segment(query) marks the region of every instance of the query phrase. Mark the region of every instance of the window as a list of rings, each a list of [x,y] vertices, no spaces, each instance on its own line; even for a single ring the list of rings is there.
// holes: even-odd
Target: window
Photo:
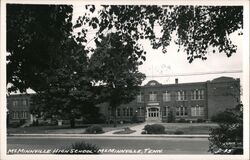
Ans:
[[[18,104],[18,100],[13,100],[12,104],[14,105],[12,106],[17,106]]]
[[[17,116],[19,116],[17,111],[13,111],[12,114],[12,118],[14,119],[18,119],[19,117]]]
[[[150,92],[149,97],[149,101],[153,102],[157,101],[157,94],[154,92]]]
[[[22,102],[22,103],[25,107],[28,103],[27,99],[23,99]]]
[[[177,101],[180,101],[187,100],[186,91],[178,91],[177,94]]]
[[[138,103],[143,102],[143,96],[141,92],[138,96],[137,94],[137,102],[140,102]]]
[[[171,97],[169,96],[171,96],[169,92],[167,91],[163,93],[163,100],[164,102],[172,100],[171,99]]]
[[[133,116],[133,108],[123,108],[123,116]]]
[[[26,111],[24,111],[24,118],[27,119],[28,117],[28,112]]]
[[[197,88],[195,91],[194,89],[191,93],[191,99],[194,100],[200,100],[204,99],[204,90],[200,89],[198,90]]]
[[[23,119],[27,119],[27,111],[19,111],[19,114],[17,111],[18,116],[17,114],[18,117],[16,118]]]
[[[162,116],[166,116],[165,117],[169,115],[169,107],[167,106],[165,107],[163,107]]]
[[[187,112],[187,107],[179,106],[181,107],[177,107],[176,110],[176,116],[187,116],[188,115]]]
[[[203,107],[199,105],[195,105],[197,106],[192,106],[191,109],[191,115],[194,116],[203,116],[204,114],[204,107]]]
[[[130,112],[129,113],[129,108],[127,108],[126,111],[126,116],[129,116]]]

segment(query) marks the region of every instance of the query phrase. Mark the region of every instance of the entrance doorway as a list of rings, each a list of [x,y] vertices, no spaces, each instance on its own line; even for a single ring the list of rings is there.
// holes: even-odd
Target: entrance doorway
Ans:
[[[161,121],[160,108],[161,107],[147,107],[146,117],[146,121],[153,121],[160,122]]]

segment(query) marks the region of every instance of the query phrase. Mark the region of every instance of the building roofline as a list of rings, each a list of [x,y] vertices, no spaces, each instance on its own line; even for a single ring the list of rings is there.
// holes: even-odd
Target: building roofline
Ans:
[[[194,85],[198,84],[196,85],[201,84],[205,84],[208,82],[190,82],[186,83],[182,83],[174,84],[176,83],[170,84],[166,84],[151,86],[147,85],[139,86],[145,88],[156,87],[160,87],[171,86],[175,86],[190,85]]]
[[[22,93],[14,94],[16,93],[8,95],[7,96],[7,97],[12,96],[10,97],[15,97],[27,95],[27,96],[31,95],[35,95],[37,93]]]

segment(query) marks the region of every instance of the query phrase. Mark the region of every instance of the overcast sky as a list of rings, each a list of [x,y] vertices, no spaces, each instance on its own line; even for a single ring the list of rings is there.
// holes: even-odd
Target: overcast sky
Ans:
[[[242,78],[242,72],[234,73],[227,73],[199,75],[191,75],[193,74],[203,73],[226,72],[242,71],[242,43],[243,36],[240,36],[236,33],[230,36],[234,44],[238,46],[237,52],[228,58],[225,53],[217,53],[213,54],[212,52],[207,55],[207,60],[203,61],[200,59],[195,59],[191,64],[188,62],[186,53],[181,51],[177,53],[178,47],[173,41],[167,49],[169,51],[165,54],[163,54],[161,48],[156,50],[152,48],[148,40],[141,40],[140,43],[142,43],[144,48],[147,53],[146,56],[146,60],[143,65],[140,66],[139,70],[147,75],[147,79],[142,83],[144,84],[153,79],[166,84],[174,83],[176,77],[178,78],[180,83],[193,82],[198,82],[210,80],[222,76],[228,76],[236,78]],[[74,5],[73,16],[73,22],[81,15],[83,15],[84,11],[84,6],[80,6]],[[90,40],[94,38],[96,32],[92,31],[88,35],[88,39]],[[93,39],[88,45],[89,46],[95,46]],[[100,6],[96,6],[96,10],[100,9]],[[179,76],[184,74],[185,75],[189,75],[191,76]],[[157,77],[159,76],[165,76],[163,77]]]

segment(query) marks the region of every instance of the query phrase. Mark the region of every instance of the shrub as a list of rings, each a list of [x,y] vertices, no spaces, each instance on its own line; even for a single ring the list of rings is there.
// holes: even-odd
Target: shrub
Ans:
[[[179,130],[178,130],[174,132],[174,134],[179,135],[184,134],[184,132]]]
[[[139,121],[137,117],[138,116],[133,115],[135,116],[133,116],[131,121],[133,122],[131,123],[138,123]]]
[[[101,126],[99,125],[93,125],[91,126],[87,128],[86,127],[85,133],[90,134],[99,134],[104,132]]]
[[[155,124],[151,125],[146,125],[144,128],[145,132],[148,134],[164,134],[165,132],[165,127],[162,125],[158,124]]]
[[[178,123],[187,123],[188,121],[182,118],[179,120],[178,119]]]
[[[172,110],[169,111],[171,112],[169,112],[167,121],[170,123],[171,123],[175,122],[175,118]]]
[[[97,154],[101,153],[99,151],[99,147],[93,144],[88,143],[84,142],[75,142],[75,143],[70,146],[71,147],[66,147],[64,150],[68,151],[68,153],[66,152],[58,152],[54,154]]]
[[[243,142],[243,104],[238,104],[235,108],[229,109],[227,109],[223,112],[221,112],[216,115],[212,117],[212,121],[217,122],[220,126],[216,128],[212,128],[210,131],[208,141],[209,139],[209,152],[214,153],[221,149],[226,150],[226,149],[230,149],[235,146],[239,146],[244,143]]]
[[[15,122],[10,124],[7,126],[11,128],[16,128],[20,127],[20,123],[19,122]]]
[[[198,120],[197,118],[197,123],[204,123],[206,121],[204,120],[199,118]]]
[[[25,119],[21,119],[19,123],[19,126],[21,126],[25,124],[26,122],[26,120]]]

